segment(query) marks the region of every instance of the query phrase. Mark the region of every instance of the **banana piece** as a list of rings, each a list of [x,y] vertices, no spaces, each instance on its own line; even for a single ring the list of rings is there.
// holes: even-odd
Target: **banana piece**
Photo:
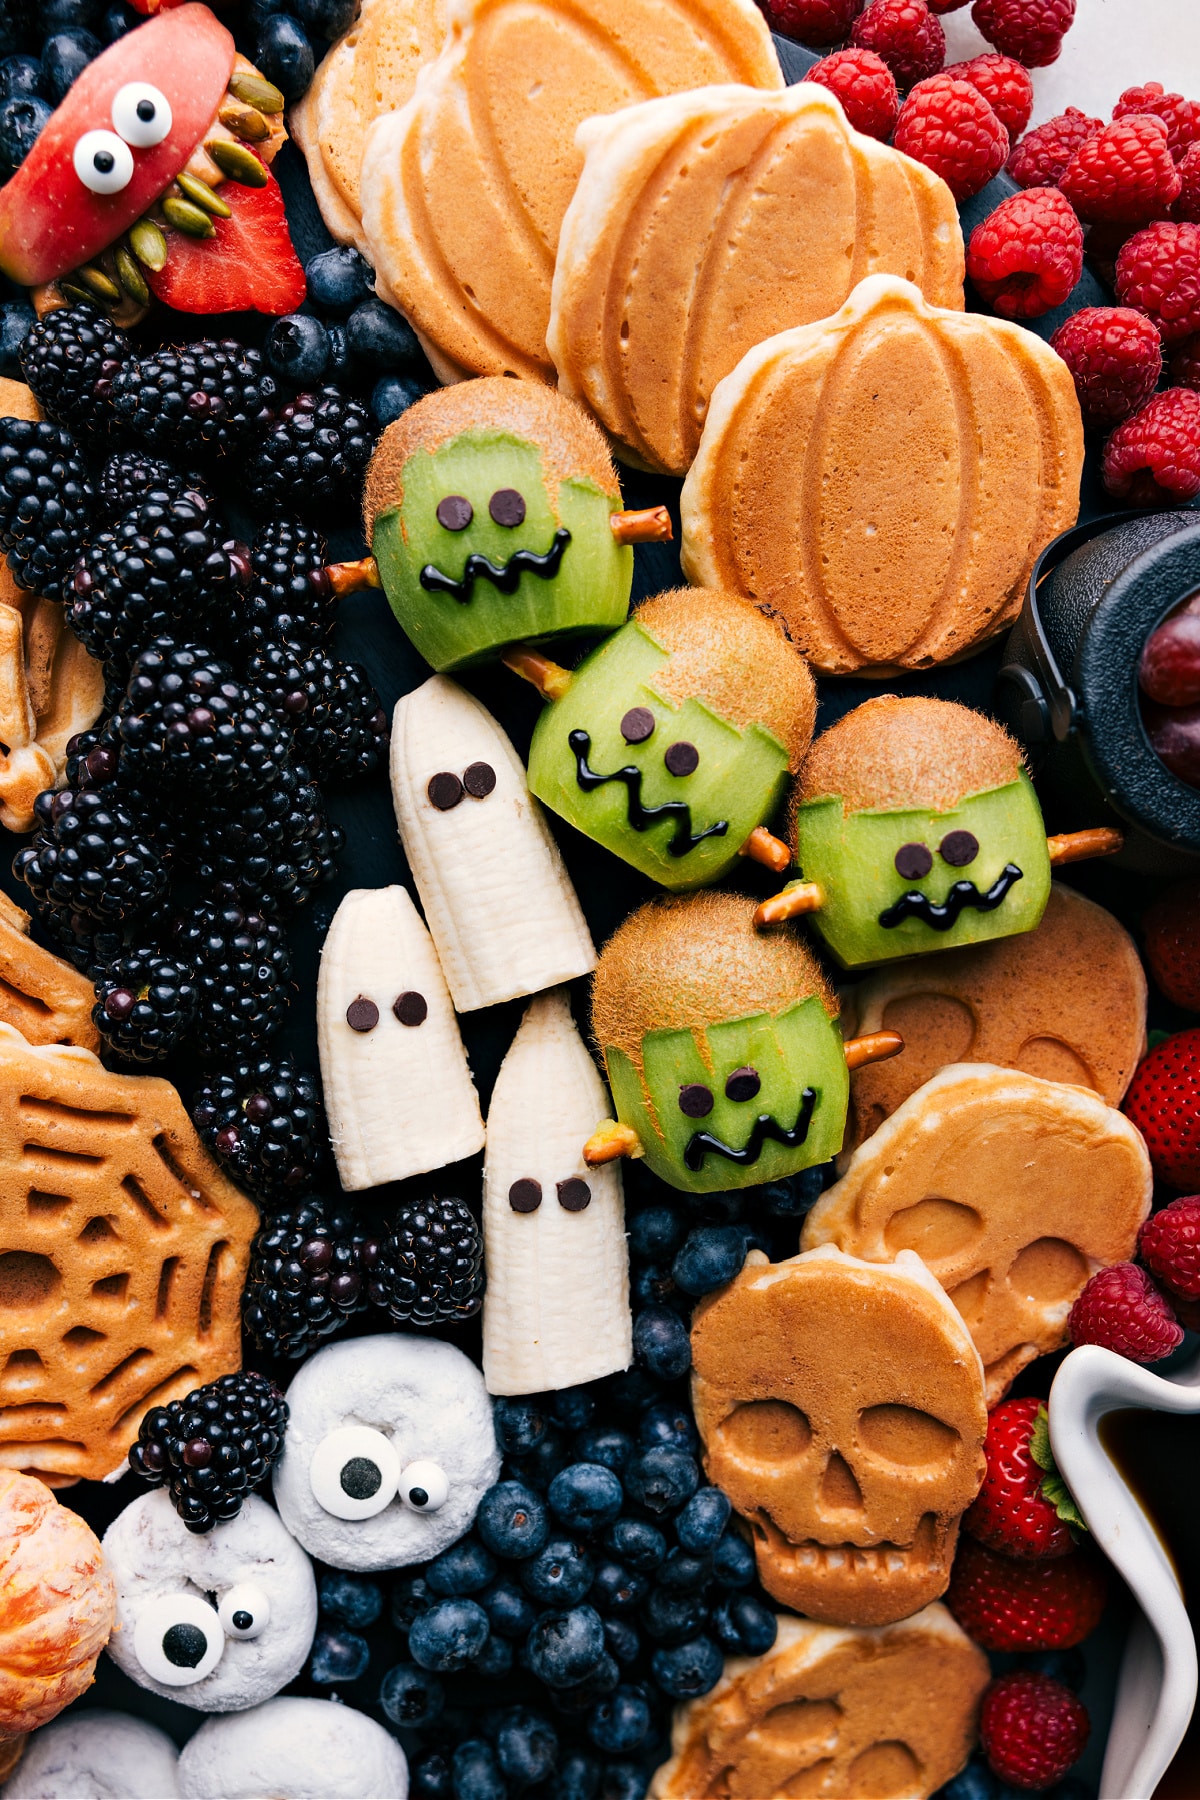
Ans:
[[[483,1310],[483,1366],[486,1387],[492,1394],[511,1395],[566,1388],[628,1367],[633,1355],[622,1186],[618,1163],[588,1169],[582,1159],[582,1143],[609,1105],[607,1093],[573,1021],[566,993],[559,989],[533,999],[498,1074],[489,1111],[485,1156],[483,1217],[487,1284]]]
[[[348,892],[337,909],[322,947],[317,994],[318,1044],[328,1122],[342,1188],[352,1192],[429,1171],[474,1154],[484,1145],[484,1128],[478,1100],[447,987],[432,942],[407,891],[399,886]]]
[[[457,1011],[469,1012],[574,979],[593,970],[597,957],[580,906],[540,807],[527,788],[524,769],[506,735],[484,707],[456,683],[439,674],[396,704],[391,743],[391,783],[398,830]]]

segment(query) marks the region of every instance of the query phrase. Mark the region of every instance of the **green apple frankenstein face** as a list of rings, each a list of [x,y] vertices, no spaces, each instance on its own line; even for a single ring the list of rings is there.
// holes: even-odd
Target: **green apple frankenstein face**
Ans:
[[[1020,933],[1037,926],[1049,896],[1050,864],[1040,807],[1014,742],[993,722],[953,702],[885,697],[864,704],[817,740],[804,767],[794,819],[795,854],[802,879],[822,890],[812,921],[840,963],[849,968]]]
[[[628,919],[603,950],[593,985],[593,1030],[604,1056],[618,1119],[637,1133],[650,1170],[678,1189],[699,1193],[751,1185],[784,1177],[836,1155],[843,1141],[848,1095],[847,1067],[833,998],[814,960],[791,932],[756,933],[751,902],[731,894],[709,893],[649,904]]]
[[[811,675],[776,623],[739,596],[716,590],[682,590],[655,597],[579,666],[564,697],[550,703],[535,727],[529,762],[529,789],[561,817],[663,886],[682,891],[715,882],[732,867],[751,832],[771,816],[811,740],[816,698]]]
[[[384,431],[371,461],[363,497],[366,529],[390,606],[405,631],[435,671],[449,670],[498,655],[513,643],[545,641],[574,633],[612,631],[625,620],[632,577],[632,550],[614,539],[609,518],[622,507],[615,468],[598,431],[576,406],[542,384],[490,378],[456,384],[424,397]]]

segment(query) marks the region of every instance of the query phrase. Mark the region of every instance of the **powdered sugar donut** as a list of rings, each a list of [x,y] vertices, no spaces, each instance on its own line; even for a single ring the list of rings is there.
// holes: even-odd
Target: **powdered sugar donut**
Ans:
[[[189,1533],[163,1489],[141,1494],[112,1522],[102,1544],[117,1585],[117,1628],[108,1647],[114,1662],[140,1686],[203,1712],[231,1712],[258,1705],[279,1692],[302,1668],[313,1638],[317,1613],[315,1580],[308,1558],[268,1503],[250,1494],[236,1517],[204,1534]]]
[[[349,1707],[325,1700],[284,1696],[238,1716],[207,1721],[183,1749],[179,1766],[180,1792],[189,1800],[251,1800],[267,1794],[275,1800],[407,1800],[408,1766],[399,1744],[375,1721]]]
[[[177,1772],[178,1754],[175,1744],[160,1728],[132,1716],[101,1709],[76,1710],[35,1733],[28,1741],[22,1760],[0,1793],[3,1800],[174,1800],[181,1794]]]
[[[393,1569],[434,1557],[469,1529],[484,1491],[499,1477],[500,1458],[493,1430],[491,1403],[478,1368],[453,1346],[436,1340],[400,1334],[373,1336],[329,1345],[303,1364],[287,1393],[289,1413],[283,1453],[274,1473],[274,1496],[284,1523],[310,1553],[337,1568],[359,1570]]]

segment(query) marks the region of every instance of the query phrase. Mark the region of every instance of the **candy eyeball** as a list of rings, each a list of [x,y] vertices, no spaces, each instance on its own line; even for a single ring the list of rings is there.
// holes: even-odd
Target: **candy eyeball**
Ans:
[[[270,1622],[271,1614],[270,1600],[262,1588],[253,1583],[237,1583],[221,1597],[218,1609],[218,1618],[227,1637],[239,1640],[248,1640],[258,1637]]]
[[[143,1670],[153,1680],[170,1687],[187,1687],[205,1679],[216,1667],[224,1650],[225,1634],[215,1609],[193,1592],[158,1595],[142,1607],[134,1631],[134,1652]]]
[[[399,1496],[403,1505],[414,1511],[425,1513],[434,1512],[445,1504],[449,1496],[449,1484],[446,1474],[438,1464],[428,1459],[417,1459],[405,1466],[399,1478]]]
[[[132,179],[134,169],[133,156],[128,144],[112,130],[94,129],[83,134],[76,142],[73,153],[73,166],[82,184],[95,195],[110,195],[122,191]]]
[[[136,81],[123,85],[113,98],[112,119],[115,131],[126,144],[140,148],[150,148],[162,142],[171,130],[173,119],[171,107],[165,95],[149,82]]]
[[[400,1481],[400,1461],[390,1440],[382,1433],[368,1427],[349,1425],[334,1429],[324,1437],[313,1455],[309,1473],[311,1489],[321,1508],[337,1518],[361,1521],[383,1511],[396,1495]]]

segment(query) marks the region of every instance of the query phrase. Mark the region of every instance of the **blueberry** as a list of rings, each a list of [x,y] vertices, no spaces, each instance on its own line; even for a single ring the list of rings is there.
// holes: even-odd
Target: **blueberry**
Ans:
[[[707,1555],[695,1556],[679,1547],[670,1551],[658,1573],[657,1579],[662,1586],[678,1592],[695,1592],[706,1585],[711,1576],[712,1558]]]
[[[639,1362],[656,1378],[663,1381],[674,1381],[685,1375],[691,1366],[691,1352],[687,1328],[675,1313],[663,1306],[647,1306],[636,1314],[633,1329],[634,1350]]]
[[[514,1656],[512,1644],[505,1639],[491,1636],[471,1666],[473,1673],[487,1679],[499,1679],[510,1673],[513,1666]]]
[[[100,0],[39,0],[38,8],[39,24],[42,30],[47,33],[66,28],[92,28],[100,11]]]
[[[413,1624],[409,1636],[409,1654],[422,1667],[439,1673],[456,1672],[476,1658],[487,1640],[490,1629],[487,1613],[475,1600],[461,1598],[439,1600]]]
[[[530,1707],[515,1706],[507,1709],[500,1715],[495,1733],[496,1754],[503,1774],[517,1788],[524,1789],[544,1780],[553,1772],[558,1756],[558,1737],[550,1721]]]
[[[361,302],[372,296],[374,288],[374,271],[355,247],[339,246],[314,256],[304,268],[309,298],[321,311],[343,319]]]
[[[508,1791],[493,1749],[485,1740],[474,1738],[459,1743],[453,1751],[453,1793],[456,1800],[507,1800]]]
[[[790,1220],[801,1219],[806,1216],[823,1190],[824,1182],[824,1167],[820,1166],[802,1171],[799,1175],[767,1184],[758,1190],[762,1208],[770,1217]]]
[[[723,1666],[721,1651],[709,1637],[699,1636],[689,1642],[654,1651],[651,1660],[651,1669],[657,1684],[672,1698],[691,1699],[708,1692],[720,1678]]]
[[[555,1475],[572,1461],[568,1446],[561,1432],[550,1428],[536,1448],[526,1456],[519,1458],[510,1458],[510,1467],[538,1493],[545,1493]]]
[[[385,1673],[380,1688],[379,1703],[389,1722],[401,1728],[421,1729],[433,1723],[443,1710],[445,1695],[443,1685],[434,1674],[412,1663],[400,1663]]]
[[[753,1579],[756,1567],[754,1552],[749,1544],[735,1531],[730,1531],[719,1542],[713,1555],[713,1579],[721,1585],[732,1588],[744,1587]]]
[[[695,1297],[705,1295],[727,1284],[741,1269],[745,1254],[744,1233],[734,1225],[700,1226],[691,1231],[672,1262],[672,1275],[679,1288]]]
[[[294,0],[300,22],[308,34],[332,41],[348,30],[357,9],[355,0]]]
[[[52,108],[45,100],[33,95],[17,95],[0,104],[0,173],[6,178],[18,168],[33,146],[52,113]]]
[[[344,381],[348,377],[350,370],[350,358],[345,325],[340,322],[329,322],[326,326],[326,333],[328,344],[328,359],[326,371],[327,379],[336,382]]]
[[[684,1238],[686,1231],[686,1220],[681,1208],[661,1203],[647,1206],[634,1215],[629,1226],[629,1245],[631,1259],[637,1262],[670,1259]]]
[[[406,1632],[420,1615],[432,1604],[434,1596],[423,1576],[409,1576],[398,1581],[393,1588],[391,1604],[392,1623],[402,1632]]]
[[[0,305],[0,370],[11,370],[16,372],[20,350],[36,318],[33,308],[23,301],[8,301]]]
[[[658,1516],[679,1511],[698,1489],[700,1474],[696,1461],[685,1452],[662,1444],[644,1451],[628,1465],[625,1475],[625,1488],[631,1499],[646,1510]]]
[[[410,1793],[413,1800],[453,1800],[453,1782],[450,1761],[441,1751],[430,1751],[414,1765],[410,1765]]]
[[[569,1539],[553,1537],[536,1557],[522,1564],[520,1574],[522,1584],[533,1598],[546,1605],[569,1607],[582,1600],[591,1586],[595,1571],[593,1562],[580,1545]]]
[[[669,1265],[661,1262],[651,1262],[634,1266],[631,1275],[631,1296],[635,1308],[668,1306],[690,1309],[690,1299],[682,1294],[678,1288]]]
[[[998,1783],[987,1765],[980,1759],[974,1759],[940,1790],[939,1800],[998,1800],[1000,1791]]]
[[[690,1409],[685,1403],[659,1401],[645,1409],[639,1421],[638,1440],[641,1447],[646,1449],[660,1445],[684,1450],[693,1453],[699,1449],[699,1438]]]
[[[596,1759],[580,1751],[572,1751],[564,1757],[548,1793],[548,1800],[596,1800],[601,1780],[601,1769]]]
[[[347,337],[352,356],[363,365],[384,372],[405,368],[419,373],[426,366],[424,355],[411,325],[394,309],[373,295],[356,306],[347,319]]]
[[[381,1616],[383,1605],[383,1592],[377,1583],[357,1575],[335,1571],[326,1571],[320,1578],[318,1592],[321,1614],[338,1618],[351,1627],[360,1630],[373,1625]]]
[[[661,1643],[678,1644],[694,1637],[707,1621],[707,1610],[701,1597],[695,1594],[685,1594],[654,1586],[642,1608],[641,1621],[647,1633]]]
[[[97,32],[103,43],[107,46],[117,41],[143,20],[127,6],[120,4],[114,4],[109,6],[103,14],[97,26]]]
[[[588,1533],[610,1524],[619,1517],[624,1501],[624,1494],[620,1480],[609,1468],[599,1463],[580,1462],[569,1466],[556,1475],[548,1490],[548,1500],[552,1512],[566,1529]]]
[[[539,1401],[525,1398],[511,1399],[499,1398],[494,1402],[493,1423],[498,1445],[505,1456],[523,1456],[535,1449],[543,1440],[547,1431],[548,1419],[545,1409]]]
[[[518,1560],[534,1556],[546,1543],[549,1531],[546,1508],[539,1496],[521,1482],[511,1480],[498,1483],[485,1492],[479,1506],[475,1527],[485,1546],[497,1556]]]
[[[506,1638],[521,1639],[527,1635],[536,1617],[536,1609],[520,1588],[511,1581],[503,1579],[494,1583],[478,1597],[488,1615],[492,1632]]]
[[[313,50],[299,23],[288,12],[276,12],[266,19],[258,35],[254,60],[262,74],[280,90],[288,101],[298,100],[304,95],[312,81],[315,65]]]
[[[552,1422],[565,1431],[580,1431],[591,1423],[596,1411],[595,1397],[586,1388],[572,1388],[558,1391],[550,1397],[549,1411]]]
[[[327,332],[320,320],[301,314],[291,314],[275,320],[266,334],[264,352],[269,366],[277,376],[301,386],[318,382],[326,372],[329,358],[329,341]]]
[[[568,1611],[543,1614],[533,1628],[527,1642],[527,1660],[531,1672],[548,1687],[558,1689],[569,1688],[581,1682],[603,1662],[606,1656],[603,1625],[598,1613],[591,1606],[581,1605]]]
[[[483,1545],[471,1537],[466,1537],[450,1547],[427,1566],[426,1577],[430,1589],[437,1595],[454,1597],[475,1594],[487,1587],[497,1574],[496,1562]]]
[[[385,428],[401,416],[429,391],[427,383],[412,375],[385,374],[374,383],[370,398],[370,408],[379,426]]]
[[[599,1800],[643,1800],[647,1784],[647,1773],[631,1763],[614,1761],[607,1764],[604,1769]]]
[[[648,1592],[649,1582],[646,1575],[633,1572],[617,1561],[606,1559],[598,1565],[589,1596],[599,1610],[605,1613],[631,1611],[640,1604]]]
[[[554,1693],[554,1703],[557,1710],[576,1716],[581,1716],[587,1712],[595,1701],[614,1691],[621,1682],[621,1668],[607,1652],[584,1679],[567,1691],[562,1691]]]
[[[59,104],[83,70],[100,54],[103,47],[98,38],[89,31],[81,28],[67,28],[50,34],[43,43],[41,61],[43,91],[54,105]]]
[[[609,1403],[619,1416],[640,1412],[645,1407],[658,1399],[661,1390],[654,1378],[644,1369],[634,1366],[611,1378],[607,1384]]]
[[[699,1488],[673,1522],[678,1540],[685,1549],[695,1553],[705,1553],[715,1549],[729,1521],[732,1509],[728,1497],[715,1486]]]
[[[29,55],[20,54],[6,57],[0,63],[0,101],[19,95],[40,95],[42,75],[40,61]]]
[[[653,1525],[645,1521],[622,1517],[605,1533],[604,1546],[618,1559],[634,1570],[648,1572],[658,1567],[666,1556],[667,1545],[663,1534]]]
[[[643,1744],[650,1730],[652,1721],[651,1709],[641,1688],[621,1684],[612,1694],[597,1702],[587,1717],[586,1727],[589,1738],[601,1751],[618,1755],[630,1753]]]
[[[1081,1650],[1077,1648],[1062,1650],[1043,1650],[1021,1658],[1019,1667],[1045,1675],[1062,1683],[1076,1692],[1080,1691],[1086,1675],[1086,1664]]]
[[[695,1196],[692,1208],[694,1216],[704,1225],[729,1225],[742,1217],[746,1202],[744,1190],[724,1190]]]
[[[309,1671],[311,1681],[320,1685],[332,1685],[356,1681],[366,1672],[370,1659],[370,1649],[367,1641],[356,1633],[338,1629],[320,1628],[314,1637]]]
[[[634,1442],[628,1434],[614,1427],[599,1426],[588,1428],[577,1435],[574,1447],[581,1461],[600,1464],[619,1475],[634,1452]]]
[[[774,1644],[777,1628],[775,1615],[761,1602],[751,1595],[733,1594],[713,1610],[711,1617],[712,1630],[725,1651],[737,1655],[761,1655]]]
[[[624,1618],[609,1616],[604,1621],[606,1646],[610,1655],[621,1665],[633,1664],[640,1652],[641,1642],[637,1628]]]

